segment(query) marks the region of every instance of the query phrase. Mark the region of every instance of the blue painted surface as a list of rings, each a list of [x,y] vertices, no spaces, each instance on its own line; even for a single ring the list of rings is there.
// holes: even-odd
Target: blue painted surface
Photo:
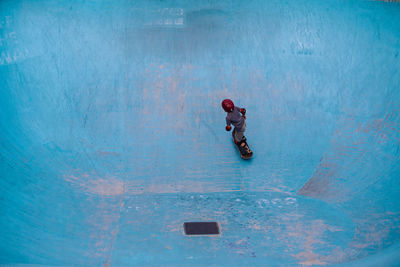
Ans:
[[[307,265],[395,266],[400,264],[400,154],[400,4],[362,1],[277,1],[9,1],[0,1],[0,126],[1,132],[0,191],[0,264],[105,266],[270,266]],[[228,97],[247,109],[247,137],[255,155],[251,161],[241,160],[224,125],[225,116],[219,101]],[[184,235],[182,226],[184,221],[219,221],[221,236],[188,237]]]

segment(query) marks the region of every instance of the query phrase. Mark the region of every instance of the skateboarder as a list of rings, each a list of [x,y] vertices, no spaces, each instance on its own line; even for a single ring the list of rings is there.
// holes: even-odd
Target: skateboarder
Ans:
[[[226,130],[229,131],[232,129],[231,124],[235,127],[233,133],[232,133],[235,144],[237,145],[242,156],[242,158],[248,158],[252,156],[252,153],[246,142],[246,137],[245,139],[244,133],[246,128],[246,124],[245,120],[246,118],[245,113],[246,115],[246,109],[237,107],[234,105],[233,101],[229,99],[222,100],[222,108],[228,113],[226,117]]]

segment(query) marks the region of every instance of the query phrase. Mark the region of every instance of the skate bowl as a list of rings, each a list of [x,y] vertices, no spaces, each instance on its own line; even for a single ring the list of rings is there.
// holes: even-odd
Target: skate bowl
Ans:
[[[0,87],[1,93],[0,262],[2,266],[357,266],[400,266],[400,3],[369,1],[260,0],[242,1],[36,1],[6,0],[0,2]],[[220,105],[223,98],[231,98],[236,105],[247,109],[247,140],[254,153],[252,160],[243,161],[225,128],[225,114]],[[194,236],[184,235],[184,222],[218,222],[219,234]]]

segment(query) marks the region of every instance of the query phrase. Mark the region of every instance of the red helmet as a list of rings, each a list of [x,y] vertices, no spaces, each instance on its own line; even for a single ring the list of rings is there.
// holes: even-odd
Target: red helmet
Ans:
[[[232,112],[234,109],[234,102],[233,104],[232,100],[228,99],[226,99],[222,101],[222,108],[227,112]]]

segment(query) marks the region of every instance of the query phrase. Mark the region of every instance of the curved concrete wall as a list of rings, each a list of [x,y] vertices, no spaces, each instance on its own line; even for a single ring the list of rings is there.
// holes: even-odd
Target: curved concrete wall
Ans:
[[[0,264],[107,266],[214,266],[362,265],[369,264],[395,266],[399,264],[400,216],[399,146],[400,132],[400,7],[398,3],[358,1],[206,1],[14,1],[0,1],[0,127],[1,131]],[[228,132],[224,132],[225,116],[219,101],[228,97],[247,109],[247,138],[255,154],[251,161],[241,160]],[[184,221],[218,221],[221,228],[220,236],[187,237],[182,233]]]

